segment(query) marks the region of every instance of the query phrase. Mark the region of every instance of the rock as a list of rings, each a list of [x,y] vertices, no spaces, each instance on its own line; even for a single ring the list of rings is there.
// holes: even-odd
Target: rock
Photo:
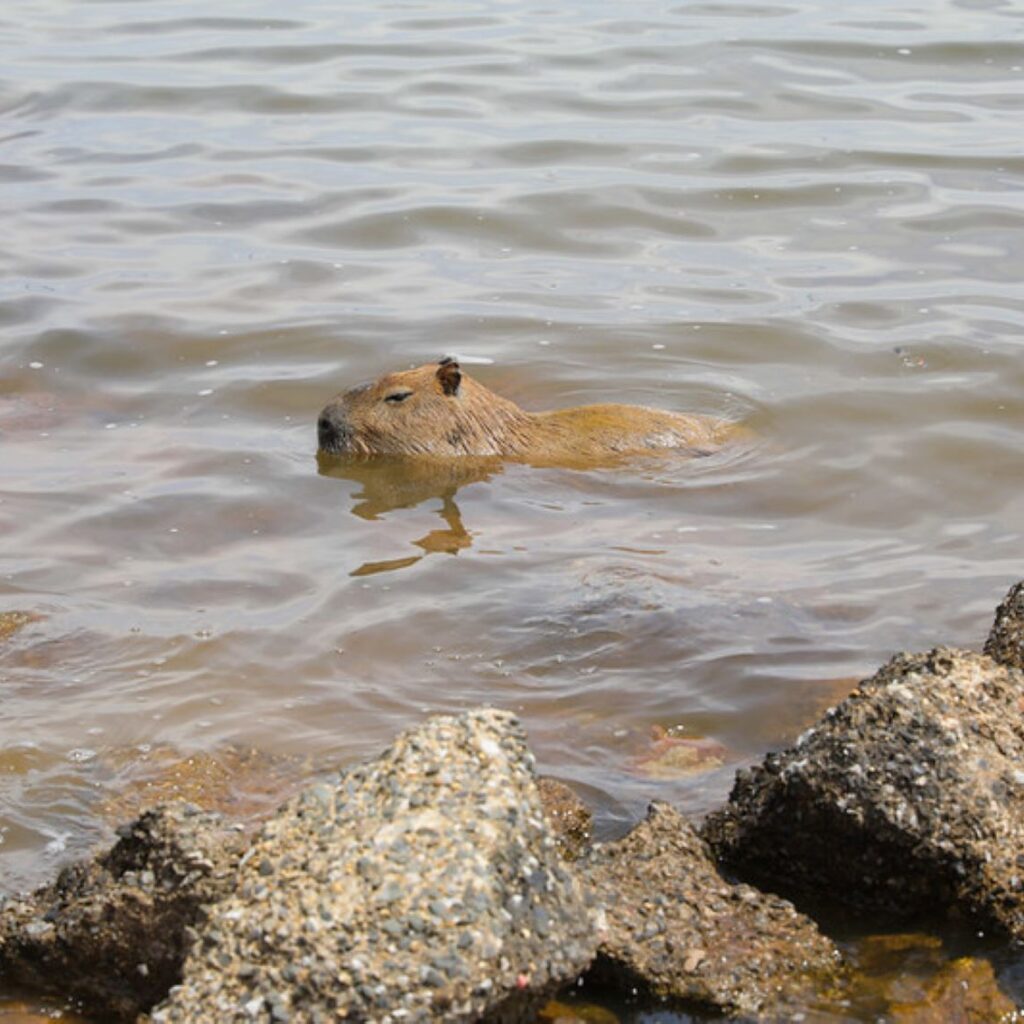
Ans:
[[[706,819],[703,833],[721,860],[751,880],[788,894],[817,894],[859,909],[901,915],[957,906],[984,925],[1024,939],[1024,716],[1024,674],[978,654],[940,648],[923,655],[898,655],[782,753],[769,755],[761,766],[739,773],[727,807]]]
[[[555,839],[545,822],[523,733],[512,714],[479,710],[456,717],[436,717],[400,736],[379,760],[343,772],[336,788],[314,787],[291,801],[263,828],[240,864],[236,892],[213,907],[185,966],[181,983],[152,1015],[153,1022],[382,1020],[431,1021],[528,1021],[551,994],[589,965],[596,943],[593,922],[580,885],[557,853]]]
[[[122,830],[120,840],[108,851],[91,862],[66,868],[54,883],[23,899],[7,900],[0,915],[0,969],[6,982],[78,998],[106,1019],[129,1021],[161,999],[177,979],[191,939],[189,932],[205,905],[225,894],[231,886],[240,850],[239,841],[224,830],[218,817],[183,804],[153,809]]]
[[[997,607],[994,624],[985,644],[984,652],[996,661],[1008,666],[1024,670],[1024,580],[1011,588],[1002,604]]]
[[[653,995],[716,1010],[727,1015],[783,1020],[841,979],[840,956],[835,946],[789,903],[746,886],[728,884],[718,872],[704,843],[685,819],[667,804],[652,804],[646,820],[619,841],[598,848],[584,867],[586,881],[595,888],[604,917],[601,946],[594,974],[599,982],[611,980],[622,988],[638,987]]]
[[[564,858],[571,861],[575,860],[589,848],[592,836],[593,814],[580,798],[568,785],[550,777],[539,777],[537,784],[544,813],[556,837],[558,849]]]

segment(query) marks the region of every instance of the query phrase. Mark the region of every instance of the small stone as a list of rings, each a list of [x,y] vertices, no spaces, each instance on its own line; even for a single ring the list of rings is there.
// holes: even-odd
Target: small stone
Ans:
[[[435,988],[439,988],[445,985],[446,981],[443,975],[433,967],[427,967],[422,970],[421,975],[422,980],[425,984]]]
[[[395,902],[401,898],[403,894],[403,888],[397,881],[388,881],[379,891],[376,898],[378,902],[387,904]]]
[[[683,970],[689,973],[694,972],[706,957],[705,951],[701,949],[695,949],[688,951],[683,962]]]

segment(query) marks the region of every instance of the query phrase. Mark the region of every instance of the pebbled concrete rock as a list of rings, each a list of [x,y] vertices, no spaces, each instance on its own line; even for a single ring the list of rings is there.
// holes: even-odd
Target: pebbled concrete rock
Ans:
[[[585,878],[594,887],[603,910],[602,940],[594,973],[597,979],[624,988],[638,987],[657,996],[709,1008],[724,1014],[767,1020],[786,1020],[840,982],[842,974],[838,950],[809,919],[797,912],[790,903],[747,886],[729,884],[719,873],[705,844],[686,820],[667,804],[652,804],[646,820],[619,841],[599,847],[584,866]]]
[[[1024,580],[1012,587],[1003,602],[996,611],[994,624],[985,644],[984,652],[996,661],[1008,666],[1024,670]]]
[[[810,893],[863,910],[903,915],[955,906],[981,922],[1019,939],[1024,933],[1024,673],[974,653],[940,648],[925,654],[897,656],[802,735],[791,749],[767,757],[761,766],[739,773],[727,806],[707,819],[702,832],[721,860],[755,882],[787,894]]]
[[[0,970],[5,982],[77,998],[105,1019],[128,1021],[163,997],[178,977],[193,935],[191,931],[206,905],[230,890],[241,847],[237,833],[226,832],[219,817],[184,804],[155,808],[121,829],[119,842],[95,860],[66,868],[52,884],[27,897],[5,901],[0,914]]]
[[[339,1019],[425,1021],[528,1021],[556,988],[573,980],[592,958],[597,940],[583,890],[556,850],[556,840],[544,820],[524,735],[514,715],[489,710],[433,719],[401,735],[379,760],[343,772],[337,786],[314,786],[286,805],[263,829],[240,863],[236,891],[213,908],[185,966],[182,982],[152,1014],[153,1022],[325,1022]]]

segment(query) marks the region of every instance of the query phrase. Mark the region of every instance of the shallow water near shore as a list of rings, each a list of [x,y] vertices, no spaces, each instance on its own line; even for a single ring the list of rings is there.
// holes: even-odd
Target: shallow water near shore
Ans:
[[[1023,573],[1024,187],[1024,17],[1006,3],[697,3],[400,2],[378,5],[255,0],[223,14],[191,0],[11,0],[0,11],[3,237],[0,241],[0,611],[27,613],[0,630],[0,883],[7,892],[38,883],[109,832],[105,806],[153,770],[154,751],[215,757],[242,747],[294,768],[292,781],[371,754],[424,714],[495,703],[523,716],[542,771],[572,781],[597,811],[600,835],[621,832],[657,796],[698,815],[726,797],[735,768],[786,742],[896,650],[982,643],[996,603]],[[528,410],[616,400],[743,420],[757,438],[706,458],[656,457],[590,470],[494,464],[460,469],[453,479],[342,466],[315,457],[315,414],[340,387],[451,352],[494,360],[467,370]],[[665,768],[674,741],[717,752],[698,773]],[[1019,993],[1020,960],[1000,955],[1000,978]]]

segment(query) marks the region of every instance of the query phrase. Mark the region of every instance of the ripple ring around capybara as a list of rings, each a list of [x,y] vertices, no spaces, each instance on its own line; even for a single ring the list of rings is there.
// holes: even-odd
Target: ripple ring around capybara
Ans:
[[[680,450],[702,455],[720,447],[743,429],[728,421],[625,404],[596,404],[535,413],[528,412],[466,375],[452,356],[438,362],[388,374],[338,394],[321,412],[318,422],[319,451],[329,454],[368,456],[497,456],[529,462],[558,463],[662,450]]]

